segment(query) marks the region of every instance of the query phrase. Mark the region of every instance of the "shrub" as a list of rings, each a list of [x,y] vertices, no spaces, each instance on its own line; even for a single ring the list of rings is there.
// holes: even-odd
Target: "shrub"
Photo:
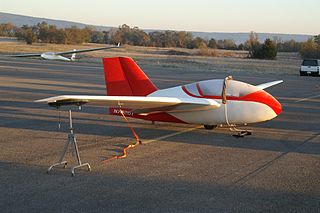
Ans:
[[[203,48],[199,48],[198,52],[195,54],[201,56],[205,56],[216,57],[217,55],[217,51],[216,53],[215,49],[210,49],[206,47],[201,47]]]
[[[23,40],[28,44],[30,45],[37,40],[36,33],[35,35],[34,30],[33,28],[26,25],[24,25],[24,26],[17,30],[15,34],[18,39],[19,40]]]
[[[276,58],[277,54],[277,48],[275,43],[269,39],[266,39],[263,45],[256,46],[253,50],[252,57],[253,58],[264,59],[273,60]]]

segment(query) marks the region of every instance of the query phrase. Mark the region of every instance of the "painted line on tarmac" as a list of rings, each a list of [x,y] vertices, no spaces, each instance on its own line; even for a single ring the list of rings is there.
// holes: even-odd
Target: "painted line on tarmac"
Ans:
[[[178,132],[177,132],[166,135],[153,139],[147,140],[142,142],[142,144],[146,144],[159,141],[175,136],[189,132],[193,131],[200,128],[200,126],[191,128]]]
[[[316,95],[314,96],[307,97],[296,101],[294,102],[297,103],[309,100],[311,99],[320,97],[320,95]]]

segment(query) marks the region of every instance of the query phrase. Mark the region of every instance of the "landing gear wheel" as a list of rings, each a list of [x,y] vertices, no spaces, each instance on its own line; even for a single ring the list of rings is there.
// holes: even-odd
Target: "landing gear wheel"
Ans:
[[[216,125],[204,125],[204,128],[208,130],[211,130],[216,128],[218,126]]]

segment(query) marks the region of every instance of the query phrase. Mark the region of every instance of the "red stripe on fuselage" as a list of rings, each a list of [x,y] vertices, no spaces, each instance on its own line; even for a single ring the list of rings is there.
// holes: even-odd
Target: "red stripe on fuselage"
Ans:
[[[204,96],[204,94],[200,87],[199,83],[196,83],[196,86],[200,95],[203,96]]]
[[[182,90],[188,95],[192,97],[196,97],[201,98],[198,96],[196,96],[189,92],[185,87],[186,86],[182,86]]]
[[[264,90],[260,90],[240,97],[231,96],[227,96],[227,100],[242,101],[247,101],[256,102],[264,104],[268,106],[278,115],[281,113],[282,109],[282,107],[280,103],[271,95],[265,91]],[[197,83],[198,92],[199,92],[201,96],[197,96],[193,94],[190,93],[185,87],[186,86],[182,86],[182,90],[188,95],[192,97],[199,98],[216,99],[220,99],[221,101],[222,97],[220,96],[213,96],[203,95],[203,94],[200,88]]]
[[[146,115],[141,115],[135,114],[131,112],[131,109],[122,109],[124,111],[124,115],[127,117],[137,118],[140,119],[152,121],[168,122],[179,123],[187,123],[167,113],[163,112],[159,113],[155,113]],[[113,115],[122,116],[122,115],[119,110],[121,110],[118,108],[109,108],[109,114]]]

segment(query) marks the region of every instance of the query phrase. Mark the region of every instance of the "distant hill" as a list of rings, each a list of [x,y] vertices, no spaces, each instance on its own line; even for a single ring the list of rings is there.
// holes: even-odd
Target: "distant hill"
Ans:
[[[60,20],[42,18],[27,16],[13,14],[0,12],[0,24],[5,23],[11,23],[19,27],[23,25],[34,25],[40,22],[44,21],[51,25],[55,25],[59,28],[64,28],[68,27],[75,26],[79,28],[83,28],[86,26],[91,26],[100,31],[108,31],[114,27],[107,26],[87,25],[82,23]],[[231,33],[209,32],[192,32],[195,37],[199,36],[206,39],[210,39],[213,38],[217,40],[224,39],[232,39],[238,44],[245,42],[248,39],[249,33]],[[293,34],[287,34],[265,33],[258,33],[259,40],[262,42],[267,38],[272,38],[277,37],[284,41],[287,41],[292,39],[296,41],[301,42],[305,41],[313,35]],[[145,29],[146,32],[158,31],[151,29]]]
[[[36,25],[36,24],[44,21],[50,25],[55,25],[59,28],[65,28],[73,26],[75,26],[79,28],[83,28],[87,26],[92,26],[96,28],[96,30],[103,31],[108,31],[113,27],[103,26],[89,25],[81,23],[68,21],[43,18],[34,17],[30,16],[19,15],[7,13],[0,12],[0,24],[7,23],[11,23],[16,26],[20,27],[24,25]]]
[[[238,44],[245,42],[248,38],[250,33],[229,33],[209,32],[193,32],[193,36],[198,36],[204,38],[209,38],[207,39],[213,38],[217,40],[224,39],[232,39]],[[308,40],[312,35],[291,34],[286,34],[266,33],[258,33],[258,37],[261,43],[262,42],[263,42],[268,38],[272,39],[276,37],[281,39],[283,41],[288,41],[293,39],[294,40],[298,42],[303,42]]]

